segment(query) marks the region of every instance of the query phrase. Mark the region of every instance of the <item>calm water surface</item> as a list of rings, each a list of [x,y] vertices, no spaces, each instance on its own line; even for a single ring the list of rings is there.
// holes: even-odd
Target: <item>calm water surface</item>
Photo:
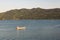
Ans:
[[[2,20],[4,21],[0,21],[0,40],[60,40],[60,20],[17,20],[19,21],[15,20]],[[25,26],[26,28],[26,30],[16,30],[16,26]]]

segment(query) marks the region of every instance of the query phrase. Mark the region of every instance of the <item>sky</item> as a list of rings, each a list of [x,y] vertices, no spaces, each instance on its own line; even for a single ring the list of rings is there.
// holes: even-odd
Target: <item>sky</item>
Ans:
[[[55,8],[60,8],[60,0],[0,0],[0,12],[4,12],[9,10],[16,9],[27,8],[27,9],[36,8],[38,7],[46,9]]]

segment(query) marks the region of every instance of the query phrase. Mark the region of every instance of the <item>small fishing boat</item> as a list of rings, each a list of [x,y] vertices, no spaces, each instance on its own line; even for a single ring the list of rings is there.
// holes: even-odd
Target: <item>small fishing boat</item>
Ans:
[[[17,26],[16,29],[19,30],[25,30],[26,28],[27,27],[23,27]]]

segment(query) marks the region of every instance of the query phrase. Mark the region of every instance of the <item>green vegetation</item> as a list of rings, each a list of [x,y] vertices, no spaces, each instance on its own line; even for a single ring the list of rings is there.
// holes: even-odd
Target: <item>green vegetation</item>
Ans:
[[[36,8],[28,9],[22,8],[24,9],[17,9],[11,10],[6,12],[0,13],[0,20],[15,20],[28,19],[60,19],[60,8],[48,9]]]

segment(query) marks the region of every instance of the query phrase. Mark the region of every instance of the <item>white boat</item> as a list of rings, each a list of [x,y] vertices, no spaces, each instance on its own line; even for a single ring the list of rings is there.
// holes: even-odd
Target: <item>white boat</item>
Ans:
[[[25,27],[21,27],[17,26],[16,29],[19,30],[25,30],[27,28]]]

